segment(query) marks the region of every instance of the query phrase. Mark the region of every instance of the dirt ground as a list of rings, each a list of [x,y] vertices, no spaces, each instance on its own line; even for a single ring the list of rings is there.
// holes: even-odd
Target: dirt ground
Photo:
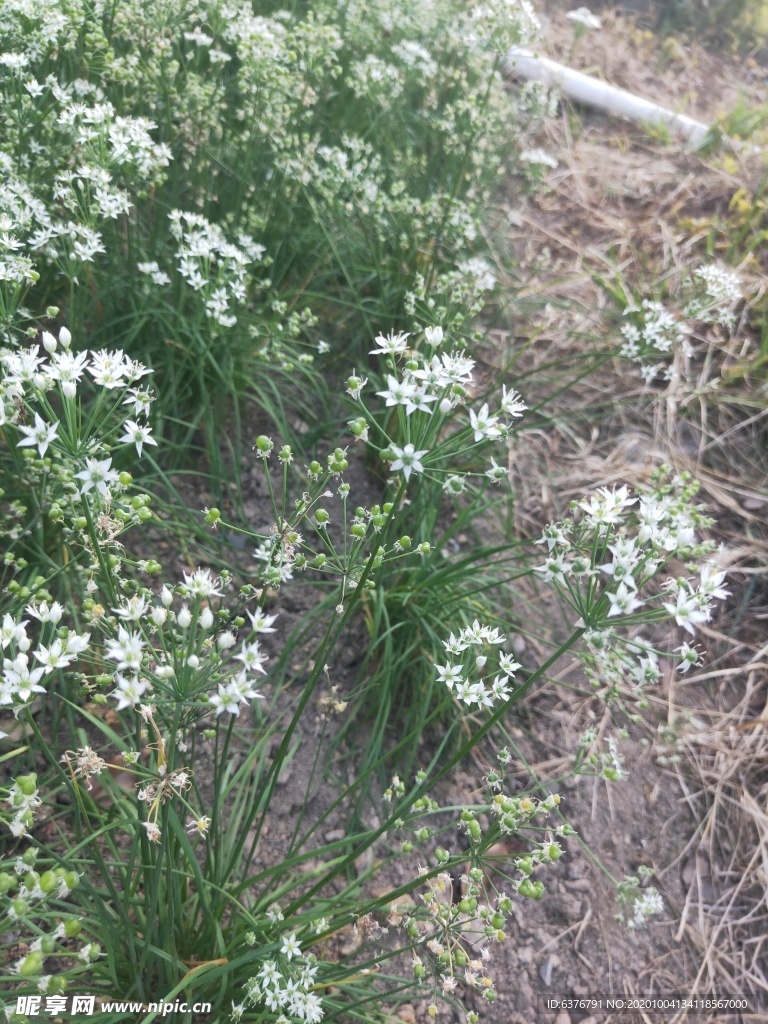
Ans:
[[[522,906],[513,940],[497,952],[501,999],[483,1018],[491,1024],[526,1024],[530,1022],[681,1021],[689,1014],[545,1011],[543,996],[706,995],[747,999],[749,1012],[690,1015],[693,1020],[768,1020],[767,904],[768,760],[764,621],[766,617],[766,462],[750,456],[752,434],[726,440],[716,431],[667,432],[660,403],[644,399],[609,365],[567,400],[574,403],[573,427],[540,435],[511,453],[512,481],[518,495],[517,527],[533,536],[586,488],[601,484],[642,482],[662,458],[693,472],[703,483],[703,497],[717,520],[716,539],[732,550],[731,600],[706,635],[705,667],[690,681],[667,676],[658,689],[645,727],[635,728],[624,750],[629,777],[617,785],[577,778],[560,787],[569,819],[577,830],[541,904]],[[593,278],[615,266],[638,287],[699,253],[712,219],[725,214],[736,189],[754,190],[762,172],[760,160],[694,154],[673,140],[653,139],[642,129],[591,111],[565,109],[547,130],[545,146],[561,163],[548,177],[550,191],[532,198],[520,211],[519,190],[512,184],[498,260],[511,267],[509,285],[543,312],[525,335],[538,334],[529,360],[544,362],[566,346],[604,339],[606,297]],[[753,61],[740,64],[691,45],[655,36],[609,6],[600,8],[604,28],[575,44],[564,6],[549,4],[544,51],[558,59],[709,124],[740,104],[765,101],[766,70]],[[579,731],[601,722],[601,703],[551,681],[529,702],[521,729],[520,750],[543,782],[566,770]],[[611,879],[635,873],[640,864],[652,869],[666,912],[634,934],[617,922]],[[626,409],[591,423],[588,411],[626,395]],[[759,253],[741,271],[755,282],[766,269]],[[515,327],[498,333],[499,344],[514,344]]]

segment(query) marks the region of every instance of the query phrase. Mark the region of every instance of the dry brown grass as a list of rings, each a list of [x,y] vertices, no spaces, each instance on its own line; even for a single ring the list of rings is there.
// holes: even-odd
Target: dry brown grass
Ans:
[[[525,435],[525,444],[511,452],[510,469],[517,494],[516,527],[522,535],[537,536],[545,523],[563,515],[570,500],[599,485],[642,483],[662,461],[692,473],[702,483],[702,497],[717,520],[713,536],[725,548],[734,595],[714,627],[703,630],[704,669],[688,676],[669,675],[661,701],[662,719],[656,751],[676,780],[696,823],[682,857],[663,868],[683,871],[686,892],[675,940],[686,945],[698,964],[695,989],[699,994],[750,995],[755,1006],[768,1008],[768,648],[764,626],[768,618],[768,396],[764,378],[747,368],[758,343],[748,305],[730,336],[709,332],[697,337],[698,353],[689,370],[696,387],[645,388],[626,365],[612,359],[568,391],[555,424]],[[724,162],[718,154],[705,158],[651,140],[640,130],[596,115],[567,111],[549,127],[545,143],[562,163],[549,177],[550,190],[530,201],[521,215],[517,198],[499,213],[507,221],[498,241],[500,264],[517,261],[516,277],[507,284],[535,314],[532,329],[515,321],[495,339],[509,350],[531,341],[516,369],[527,371],[616,342],[620,317],[596,276],[609,277],[644,295],[658,281],[669,287],[703,256],[709,217],[725,216],[736,189],[753,190],[763,169],[753,157]],[[726,65],[700,51],[685,51],[668,60],[660,73],[649,38],[609,14],[604,32],[589,39],[589,60],[612,81],[702,119],[712,118],[735,96],[739,82],[747,96],[754,87],[750,71]],[[739,270],[752,289],[751,308],[763,303],[765,286],[755,259],[746,259]],[[566,57],[571,31],[561,25],[550,32],[551,51],[558,60]],[[587,67],[585,51],[577,49],[572,64]],[[768,1020],[767,1012],[743,1019]]]

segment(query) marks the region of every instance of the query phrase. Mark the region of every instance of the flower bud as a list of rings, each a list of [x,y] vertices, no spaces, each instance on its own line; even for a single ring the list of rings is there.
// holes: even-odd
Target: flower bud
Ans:
[[[210,629],[214,622],[214,615],[209,606],[202,609],[199,621],[203,629]]]
[[[228,631],[221,634],[217,639],[217,645],[222,650],[226,650],[234,646],[236,639],[234,635]]]
[[[166,608],[161,606],[154,606],[150,613],[153,624],[157,627],[161,627],[166,622],[168,613]]]
[[[65,349],[69,349],[71,343],[72,337],[70,332],[64,325],[59,332],[59,341]]]
[[[160,598],[163,605],[167,608],[172,604],[173,600],[173,595],[169,588],[164,585],[161,592]]]
[[[42,334],[42,340],[43,346],[48,353],[51,354],[55,353],[58,345],[56,338],[45,330]]]
[[[186,629],[190,626],[192,619],[191,613],[185,604],[178,613],[177,618],[177,623],[182,629]]]

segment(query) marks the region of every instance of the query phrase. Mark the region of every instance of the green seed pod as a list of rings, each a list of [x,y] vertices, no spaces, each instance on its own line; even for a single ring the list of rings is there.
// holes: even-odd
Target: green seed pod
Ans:
[[[19,919],[25,916],[29,909],[29,905],[25,899],[17,898],[12,901],[12,907],[15,917]]]
[[[42,969],[44,960],[42,952],[36,950],[29,952],[19,965],[19,972],[22,977],[31,977],[39,974]]]
[[[27,796],[31,796],[37,791],[37,776],[35,772],[28,775],[17,776],[15,780],[16,784],[23,795]],[[31,863],[35,863],[33,858]],[[24,862],[29,864],[29,861]]]
[[[81,933],[83,925],[80,919],[76,918],[71,918],[64,922],[65,935],[69,938],[75,938]]]
[[[58,882],[56,881],[56,877],[53,871],[43,871],[40,877],[40,887],[44,893],[52,893],[58,886]]]
[[[69,890],[73,890],[79,885],[80,877],[76,871],[70,870],[65,874],[64,880]]]

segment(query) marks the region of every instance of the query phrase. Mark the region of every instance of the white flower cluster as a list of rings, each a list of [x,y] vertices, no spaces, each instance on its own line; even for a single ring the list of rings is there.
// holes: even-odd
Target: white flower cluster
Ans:
[[[178,243],[177,262],[179,273],[192,289],[203,294],[205,315],[224,327],[232,327],[238,322],[232,308],[247,302],[248,266],[261,260],[264,254],[264,247],[255,243],[251,237],[243,233],[238,236],[238,246],[229,242],[221,229],[201,215],[173,209],[169,216],[171,233]],[[150,272],[157,280],[157,272],[151,268]]]
[[[496,702],[509,699],[516,671],[522,667],[511,655],[498,652],[498,647],[506,642],[506,637],[500,634],[498,629],[482,625],[476,619],[471,626],[462,628],[457,635],[451,634],[447,641],[442,642],[447,653],[456,656],[478,649],[483,649],[483,654],[478,650],[473,655],[471,665],[465,656],[461,662],[448,662],[443,665],[435,665],[439,681],[445,684],[455,699],[470,708],[474,706],[492,708]],[[489,655],[498,659],[498,671],[493,680],[485,681],[481,678],[473,682],[468,678],[470,672],[485,673],[489,670],[488,665]]]
[[[24,286],[35,282],[39,276],[34,263],[41,260],[59,267],[65,276],[72,277],[81,263],[92,263],[97,255],[106,252],[102,230],[105,222],[125,216],[146,190],[160,183],[171,158],[169,147],[152,139],[157,126],[147,118],[119,115],[100,87],[83,79],[63,83],[50,73],[40,82],[36,76],[65,18],[59,4],[48,4],[49,14],[60,13],[61,21],[52,24],[53,35],[45,39],[34,40],[33,16],[21,14],[22,4],[0,4],[0,17],[6,30],[16,18],[26,17],[22,38],[28,53],[23,55],[28,74],[21,90],[7,75],[0,94],[11,118],[0,158],[3,179],[0,190],[0,282]],[[34,136],[28,129],[34,123]]]
[[[630,320],[621,329],[624,340],[619,353],[638,365],[640,374],[647,384],[658,378],[673,381],[687,374],[686,365],[695,354],[692,338],[698,325],[713,324],[730,327],[734,320],[733,307],[743,297],[744,289],[738,276],[717,265],[702,265],[694,271],[692,287],[703,286],[703,294],[694,295],[683,309],[673,310],[658,301],[643,300],[640,306],[628,305],[623,313]]]
[[[647,384],[660,375],[670,380],[674,368],[667,362],[650,362],[660,356],[667,357],[679,349],[686,356],[693,355],[688,339],[690,327],[661,303],[645,299],[639,309],[632,307],[625,308],[624,315],[630,318],[630,322],[622,326],[621,332],[625,339],[620,351],[621,355],[639,364],[641,375]]]
[[[177,685],[184,685],[190,697],[205,694],[212,682],[217,689],[205,698],[207,706],[220,714],[239,715],[242,705],[264,697],[255,688],[253,676],[266,673],[267,656],[255,636],[274,632],[275,615],[264,615],[261,611],[247,612],[251,622],[248,638],[238,646],[234,632],[216,629],[217,619],[207,601],[222,594],[221,582],[206,569],[196,569],[175,589],[179,596],[192,599],[192,608],[185,602],[174,612],[174,593],[166,586],[162,589],[159,602],[153,603],[145,597],[131,598],[112,610],[119,621],[131,621],[133,628],[118,624],[114,635],[104,638],[104,658],[115,663],[115,689],[109,694],[117,703],[117,709],[136,708],[143,702],[161,703],[167,691],[168,680],[175,679]],[[161,634],[159,646],[150,642],[153,633]],[[222,658],[231,653],[231,661],[222,666]]]
[[[617,916],[618,921],[624,921],[628,929],[634,931],[645,927],[650,917],[660,915],[664,910],[663,900],[657,889],[652,886],[640,889],[640,879],[632,876],[623,879],[618,885],[616,898],[622,909]],[[641,866],[639,872],[645,880],[653,874],[651,870]]]
[[[641,698],[645,687],[656,683],[660,675],[657,650],[643,637],[620,641],[609,620],[632,616],[632,622],[652,622],[671,619],[692,636],[698,625],[711,620],[715,600],[726,599],[725,574],[718,566],[711,544],[697,540],[697,530],[712,524],[693,501],[699,487],[685,474],[676,477],[665,467],[657,473],[655,486],[633,496],[627,487],[601,488],[595,495],[576,504],[580,517],[548,526],[537,543],[547,546],[547,558],[535,571],[547,582],[553,582],[578,614],[584,633],[585,648],[580,656],[587,675],[595,686],[606,684],[613,695],[630,680],[636,696]],[[666,568],[672,559],[684,559],[688,573],[698,560],[698,582],[689,575],[670,576],[646,598],[642,590]],[[699,659],[695,650],[686,642],[673,652],[679,659],[682,673]]]
[[[71,333],[63,326],[57,339],[48,331],[42,333],[43,353],[38,345],[23,349],[0,348],[0,425],[23,423],[26,402],[38,402],[40,395],[57,388],[64,399],[71,401],[77,397],[78,388],[86,371],[95,385],[109,391],[121,388],[129,388],[122,404],[132,407],[133,415],[147,417],[153,398],[148,389],[130,388],[151,371],[119,351],[71,352]],[[60,422],[48,423],[35,413],[35,427],[19,426],[20,431],[26,435],[18,446],[35,446],[42,458],[53,440],[57,438]],[[154,444],[149,428],[129,419],[125,424],[126,432],[119,442],[136,444],[140,456],[142,443]],[[92,443],[87,449],[92,456],[98,446]]]
[[[289,1017],[312,1024],[317,1024],[325,1017],[321,999],[314,991],[318,966],[314,957],[302,959],[301,946],[294,933],[283,937],[280,949],[281,960],[268,959],[262,964],[257,975],[247,983],[244,1003],[233,1007],[232,1014],[235,1021],[239,1021],[247,1005],[258,1006],[280,1014],[275,1023],[287,1022]]]
[[[629,615],[645,603],[637,597],[639,588],[653,577],[672,553],[689,554],[696,548],[695,526],[702,520],[698,510],[690,505],[686,493],[679,493],[684,481],[676,480],[672,490],[655,491],[639,496],[631,496],[628,487],[601,488],[590,499],[579,502],[578,506],[585,514],[577,531],[573,522],[550,524],[536,544],[546,544],[548,551],[545,563],[535,569],[544,580],[566,585],[567,578],[588,580],[601,572],[610,577],[612,586],[604,592],[609,605],[606,618]],[[694,622],[709,621],[712,599],[728,596],[722,588],[724,573],[716,571],[710,562],[701,568],[701,585],[694,589],[688,581],[673,581],[667,586],[678,591],[676,606],[665,602],[664,606],[676,619],[677,623],[692,633]],[[584,528],[602,541],[597,550],[608,559],[603,565],[592,559],[592,548],[585,544]]]
[[[375,348],[369,354],[387,357],[389,364],[385,390],[377,392],[377,396],[384,399],[385,407],[402,408],[407,419],[416,413],[446,417],[463,404],[473,380],[474,361],[459,349],[440,353],[435,351],[444,341],[445,335],[442,326],[426,327],[421,333],[428,352],[409,346],[410,333],[400,332],[377,336]],[[499,409],[493,414],[487,402],[478,409],[469,409],[468,433],[474,443],[506,439],[515,421],[521,418],[527,407],[519,395],[503,386]],[[429,449],[419,449],[410,441],[400,446],[391,441],[385,451],[392,471],[401,471],[407,483],[412,474],[424,473],[425,467],[422,458],[431,454]],[[443,486],[447,493],[458,494],[463,491],[463,478],[451,473]],[[354,376],[349,378],[347,390],[354,399],[360,401],[365,381]],[[494,461],[487,474],[494,482],[507,475]],[[357,438],[368,440],[367,429],[356,430],[352,423]],[[405,356],[405,366],[399,371],[396,360]]]
[[[55,670],[67,668],[89,647],[90,633],[78,633],[72,630],[64,631],[64,638],[57,634],[47,646],[39,642],[33,647],[34,642],[26,630],[30,620],[13,618],[10,613],[5,613],[0,630],[0,645],[3,651],[3,673],[0,685],[0,706],[9,706],[16,715],[34,700],[35,694],[45,692],[45,687],[40,683]],[[61,617],[62,607],[55,602],[51,607],[30,605],[26,611],[43,622],[57,623]],[[30,664],[29,651],[33,659]]]
[[[555,170],[559,165],[558,159],[544,150],[539,148],[534,149],[525,150],[520,153],[518,158],[521,163],[529,164],[540,167],[548,167]]]
[[[594,729],[587,729],[581,736],[575,769],[577,774],[593,774],[612,782],[617,782],[627,777],[628,773],[623,765],[623,760],[618,748],[618,739],[613,736],[604,737],[601,741]],[[627,739],[627,732],[622,732],[620,739]]]
[[[694,277],[702,282],[705,287],[707,299],[714,305],[731,305],[739,301],[743,296],[743,285],[738,276],[722,267],[714,264],[700,266],[694,273]]]

